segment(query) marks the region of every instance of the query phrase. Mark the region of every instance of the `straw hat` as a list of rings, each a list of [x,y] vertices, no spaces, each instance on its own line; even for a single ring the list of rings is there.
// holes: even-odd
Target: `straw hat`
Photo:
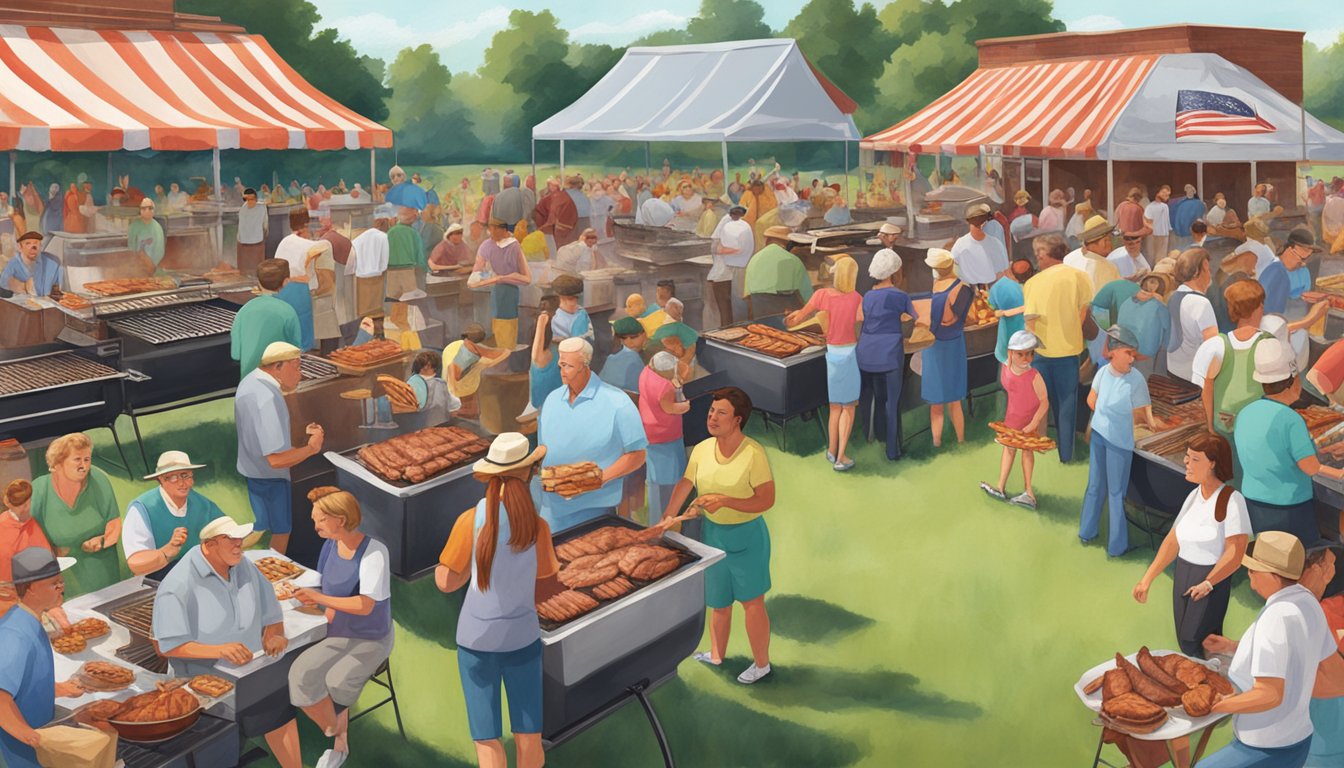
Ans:
[[[278,363],[301,358],[301,350],[293,345],[286,342],[272,342],[264,350],[260,363],[262,367]]]
[[[179,471],[203,468],[205,465],[192,463],[187,453],[180,451],[166,451],[160,455],[154,472],[144,476],[144,480],[151,480],[163,475]]]
[[[892,235],[901,235],[903,232],[903,228],[888,221],[882,224],[879,230],[879,234]]]
[[[540,461],[546,454],[546,446],[542,445],[529,452],[530,445],[526,436],[516,432],[505,432],[494,438],[486,456],[474,463],[472,469],[476,474],[496,475],[527,467]]]
[[[1091,242],[1112,235],[1113,227],[1104,216],[1098,215],[1094,215],[1086,221],[1084,230],[1080,238],[1083,243]]]
[[[1256,240],[1262,240],[1269,235],[1269,228],[1267,223],[1262,219],[1255,217],[1247,221],[1244,226],[1244,231],[1247,237]]]
[[[1242,564],[1249,570],[1273,573],[1288,579],[1295,580],[1300,579],[1305,565],[1305,550],[1301,541],[1295,536],[1289,533],[1280,531],[1264,531],[1252,542],[1242,560]]]
[[[199,540],[204,542],[220,536],[227,536],[228,538],[246,540],[253,534],[254,527],[252,523],[238,523],[228,516],[222,516],[207,523],[200,531]]]
[[[940,248],[932,248],[928,250],[925,260],[927,266],[937,269],[946,269],[951,268],[954,264],[954,260],[950,251]]]

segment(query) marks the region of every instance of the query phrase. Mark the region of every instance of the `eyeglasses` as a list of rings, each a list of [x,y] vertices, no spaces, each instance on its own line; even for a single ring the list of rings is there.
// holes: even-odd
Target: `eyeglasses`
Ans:
[[[190,481],[194,478],[194,473],[189,471],[185,471],[162,475],[160,477],[163,481],[173,483],[184,483]]]

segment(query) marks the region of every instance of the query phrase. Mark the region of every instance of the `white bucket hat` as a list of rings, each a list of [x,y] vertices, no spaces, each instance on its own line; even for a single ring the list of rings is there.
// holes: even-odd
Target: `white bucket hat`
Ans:
[[[1039,339],[1030,331],[1024,329],[1014,332],[1008,342],[1007,348],[1011,351],[1029,351],[1037,349],[1039,345]]]
[[[192,463],[187,453],[180,451],[166,451],[159,456],[154,473],[143,476],[145,480],[155,479],[162,475],[184,470],[193,470],[202,468],[206,465]]]

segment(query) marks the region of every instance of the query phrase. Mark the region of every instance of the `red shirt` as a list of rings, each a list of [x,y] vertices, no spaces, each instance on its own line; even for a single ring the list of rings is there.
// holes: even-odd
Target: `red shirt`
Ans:
[[[1344,637],[1340,636],[1344,629],[1344,593],[1323,600],[1321,604],[1326,617],[1332,638],[1336,641],[1341,652],[1344,652]]]
[[[862,296],[856,291],[842,292],[833,288],[825,288],[814,293],[804,308],[808,310],[828,311],[829,319],[826,340],[829,345],[844,345],[855,344],[857,340],[856,325],[858,311],[862,302]]]
[[[50,550],[52,546],[36,520],[30,517],[24,522],[18,522],[8,510],[0,511],[0,582],[12,581],[12,560],[15,554],[29,547],[40,546]]]

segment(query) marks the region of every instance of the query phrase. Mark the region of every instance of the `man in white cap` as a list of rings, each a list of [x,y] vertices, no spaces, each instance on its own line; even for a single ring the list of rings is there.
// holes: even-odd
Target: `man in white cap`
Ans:
[[[1120,271],[1108,258],[1112,250],[1112,240],[1113,228],[1104,216],[1096,215],[1089,219],[1080,238],[1084,243],[1081,247],[1067,254],[1063,264],[1088,274],[1094,293],[1113,280],[1120,279]]]
[[[306,427],[307,443],[296,447],[292,445],[289,410],[283,394],[296,388],[301,378],[299,348],[284,342],[274,342],[266,348],[259,367],[243,379],[236,392],[234,408],[238,442],[237,471],[246,478],[257,530],[271,532],[270,548],[284,554],[292,528],[290,468],[319,453],[324,439],[323,427],[313,422]]]
[[[434,246],[428,261],[431,271],[437,273],[469,273],[474,262],[474,256],[465,240],[465,232],[462,224],[454,222],[447,227],[442,241]]]
[[[569,498],[553,493],[541,493],[540,514],[556,532],[615,511],[622,500],[622,482],[615,482],[644,465],[648,440],[637,408],[625,392],[604,382],[591,371],[592,345],[582,338],[572,337],[561,342],[558,348],[560,374],[564,385],[546,397],[539,422],[538,444],[547,448],[544,467],[587,461],[595,462],[604,474],[602,488]]]
[[[1199,761],[1200,768],[1238,768],[1242,766],[1303,766],[1309,756],[1313,731],[1310,709],[1313,694],[1324,698],[1344,695],[1344,662],[1316,596],[1300,583],[1307,558],[1301,540],[1286,532],[1261,531],[1241,561],[1248,571],[1251,589],[1267,601],[1239,643],[1215,634],[1204,639],[1204,648],[1211,654],[1234,654],[1227,674],[1242,692],[1223,698],[1213,705],[1212,713],[1233,715],[1234,739],[1229,745]]]
[[[74,558],[57,558],[48,548],[28,547],[13,556],[13,580],[20,602],[0,617],[0,648],[4,648],[4,658],[0,665],[0,764],[15,768],[39,768],[36,749],[42,738],[36,730],[55,718],[55,698],[81,696],[84,692],[76,681],[56,682],[53,653],[50,640],[38,617],[62,605],[65,586],[61,572],[76,564]]]
[[[187,453],[180,451],[167,451],[160,455],[154,472],[143,479],[157,481],[158,487],[148,490],[135,499],[128,507],[122,533],[122,542],[128,566],[134,575],[146,575],[160,581],[185,550],[189,550],[200,542],[200,532],[206,525],[225,515],[214,502],[194,490],[194,471],[205,466],[192,462]]]
[[[990,207],[986,204],[977,204],[968,207],[965,216],[970,231],[956,240],[951,249],[958,275],[965,283],[979,287],[992,285],[996,280],[1008,273],[1009,261],[1007,252],[1002,242],[990,236],[982,228],[991,217]]]
[[[273,587],[256,565],[243,556],[245,541],[253,534],[253,526],[222,517],[206,525],[200,535],[201,543],[188,551],[166,576],[155,594],[152,625],[154,640],[161,655],[168,658],[174,675],[181,677],[218,673],[217,663],[239,666],[250,662],[258,651],[277,658],[288,648],[281,609]],[[275,696],[268,696],[259,705],[237,712],[237,721],[244,736],[264,735],[278,762],[285,767],[300,765],[297,744],[284,739],[284,726],[295,718],[287,687],[281,687]]]
[[[583,272],[593,269],[601,268],[604,264],[600,255],[596,249],[599,239],[597,231],[592,228],[587,228],[582,231],[578,240],[560,247],[555,255],[554,262],[557,273],[578,276]]]
[[[901,227],[888,221],[883,223],[878,231],[877,239],[882,248],[890,249],[894,249],[896,243],[901,237],[903,230]]]

